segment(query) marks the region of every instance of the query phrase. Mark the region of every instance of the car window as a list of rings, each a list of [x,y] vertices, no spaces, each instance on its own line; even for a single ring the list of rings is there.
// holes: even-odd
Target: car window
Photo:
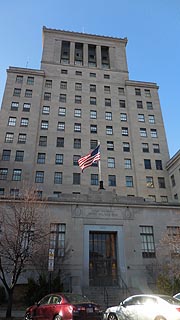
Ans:
[[[56,295],[52,295],[49,303],[52,304],[60,304],[61,300],[61,297]]]
[[[157,304],[157,299],[152,297],[145,297],[143,300],[143,304]]]
[[[40,305],[49,304],[49,303],[51,296],[47,295],[49,296],[46,296],[40,300],[38,304]]]
[[[160,296],[162,299],[171,304],[178,305],[180,305],[180,300],[177,299],[170,296]]]

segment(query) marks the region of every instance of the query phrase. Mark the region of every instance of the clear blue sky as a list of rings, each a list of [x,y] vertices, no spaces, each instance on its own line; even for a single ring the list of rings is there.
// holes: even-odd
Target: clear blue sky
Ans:
[[[0,41],[1,45],[0,54],[0,102],[4,91],[6,76],[6,70],[9,66],[24,67],[39,69],[40,65],[42,48],[42,27],[45,26],[51,28],[124,38],[128,37],[127,51],[127,55],[129,70],[129,78],[132,80],[156,82],[159,86],[159,93],[161,105],[165,126],[170,155],[174,155],[180,148],[180,0],[93,0],[89,1],[85,0],[70,0],[66,1],[58,0],[31,0],[27,1],[23,0],[2,0],[0,8],[1,15],[0,24]]]

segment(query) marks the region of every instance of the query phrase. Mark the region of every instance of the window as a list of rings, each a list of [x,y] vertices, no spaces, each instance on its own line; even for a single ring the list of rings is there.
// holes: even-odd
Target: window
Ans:
[[[50,242],[49,246],[50,248],[55,250],[55,256],[62,257],[65,255],[65,238],[66,228],[66,224],[60,224],[52,223],[54,224],[50,224]]]
[[[132,166],[131,159],[129,159],[125,158],[124,161],[124,168],[127,169],[132,169]]]
[[[135,88],[135,95],[137,96],[141,96],[141,89],[137,88]]]
[[[146,97],[151,97],[151,93],[149,89],[145,89],[144,92]]]
[[[82,91],[82,83],[75,83],[75,90],[78,91]]]
[[[107,98],[105,98],[105,106],[111,107],[111,99]]]
[[[151,201],[156,202],[156,196],[154,195],[148,195],[148,197]]]
[[[9,169],[4,168],[0,168],[0,180],[7,180],[8,170]]]
[[[123,95],[124,95],[125,91],[123,87],[118,87],[118,94]]]
[[[75,95],[75,103],[77,104],[81,104],[82,102],[82,97],[78,95]]]
[[[153,177],[151,176],[146,176],[146,186],[149,188],[154,188],[154,184]]]
[[[41,129],[46,130],[48,130],[49,122],[46,120],[42,120],[41,123]]]
[[[21,93],[21,89],[19,88],[14,88],[13,96],[20,97]]]
[[[55,172],[54,175],[54,184],[62,184],[62,176],[63,176],[62,172]]]
[[[74,109],[74,117],[81,117],[81,109]]]
[[[68,74],[68,70],[62,69],[61,70],[61,74]]]
[[[91,76],[89,77],[96,77],[96,73],[92,73],[92,71],[89,75]]]
[[[153,226],[140,226],[141,245],[142,251],[142,257],[145,258],[155,258],[156,256],[155,250],[154,235],[153,230]]]
[[[126,127],[122,127],[121,130],[122,136],[128,136],[128,128]]]
[[[40,136],[39,139],[39,146],[47,146],[47,136]]]
[[[16,82],[18,83],[22,83],[23,81],[23,76],[19,75],[17,75],[16,78]]]
[[[20,169],[14,169],[13,171],[12,180],[15,181],[21,181],[22,170]]]
[[[57,126],[57,130],[61,131],[65,131],[65,123],[63,122],[58,122]]]
[[[45,87],[48,88],[52,88],[52,80],[46,80],[45,83]]]
[[[149,147],[148,143],[142,143],[142,150],[144,153],[148,153],[149,151]]]
[[[165,178],[163,177],[158,177],[158,182],[159,188],[166,188],[165,185]]]
[[[90,92],[96,92],[96,85],[92,84],[90,84]]]
[[[111,121],[112,119],[112,112],[105,112],[105,119]]]
[[[4,189],[5,188],[0,188],[0,196],[3,196],[5,194]],[[1,227],[0,225],[0,234],[2,232]]]
[[[8,150],[4,149],[2,153],[2,160],[5,161],[9,161],[10,159],[11,150]]]
[[[81,156],[79,155],[73,155],[73,164],[74,166],[78,166],[78,160],[79,160]]]
[[[12,102],[11,105],[11,110],[17,111],[19,107],[19,102]]]
[[[151,160],[149,159],[144,159],[144,168],[147,169],[151,169]]]
[[[114,175],[108,175],[108,186],[113,186],[111,187],[116,186],[116,176]]]
[[[96,134],[97,132],[97,125],[95,125],[91,124],[90,127],[90,133]]]
[[[145,122],[145,119],[144,114],[138,114],[138,121],[141,122]]]
[[[15,161],[23,162],[24,156],[24,151],[20,150],[16,150]]]
[[[42,113],[42,114],[49,115],[50,111],[50,107],[48,106],[43,106]]]
[[[166,196],[161,196],[161,202],[166,202],[167,204],[168,200],[168,197]]]
[[[170,176],[171,180],[172,187],[173,187],[176,185],[174,173],[172,176],[171,174],[171,178]]]
[[[37,158],[37,163],[40,164],[44,164],[45,162],[46,154],[44,153],[38,153]]]
[[[64,107],[59,107],[58,111],[58,115],[61,116],[65,116],[66,114],[66,108]]]
[[[94,45],[90,45],[89,43],[88,48],[88,65],[92,67],[95,67],[96,65],[96,46]]]
[[[61,196],[62,192],[58,191],[54,191],[53,194],[55,197],[59,198]]]
[[[80,185],[80,173],[73,173],[73,184],[76,185]]]
[[[90,149],[95,149],[96,148],[98,144],[98,140],[90,140]]]
[[[109,135],[113,135],[113,127],[111,126],[106,126],[106,134]]]
[[[29,119],[27,118],[21,118],[20,126],[27,127],[29,122]]]
[[[74,132],[81,132],[81,124],[79,123],[75,123],[74,126]]]
[[[104,79],[110,79],[110,75],[108,74],[104,74]]]
[[[57,147],[64,147],[64,138],[62,137],[57,137],[56,146]]]
[[[25,92],[25,97],[30,98],[32,98],[32,90],[26,89]]]
[[[153,152],[156,153],[160,153],[160,148],[159,144],[153,144]]]
[[[104,93],[110,93],[110,86],[104,86]]]
[[[140,128],[140,136],[143,137],[147,137],[147,133],[146,128]]]
[[[155,165],[157,170],[163,170],[162,164],[162,160],[155,160]]]
[[[18,138],[18,143],[23,144],[27,143],[26,142],[26,139],[27,135],[23,133],[19,133]]]
[[[43,183],[44,181],[44,171],[36,171],[35,182],[36,183]]]
[[[62,89],[66,90],[67,88],[67,82],[65,81],[61,81],[60,84],[60,89]]]
[[[26,112],[30,112],[31,104],[29,103],[24,103],[23,106],[23,111]]]
[[[138,100],[137,99],[136,104],[138,109],[142,109],[143,107],[143,102]]]
[[[127,176],[125,177],[126,181],[126,187],[133,187],[133,177],[131,176]]]
[[[66,103],[66,94],[60,94],[59,99],[60,102],[65,103]]]
[[[107,141],[107,150],[112,151],[114,150],[114,142],[112,141]]]
[[[91,185],[98,185],[99,183],[99,181],[98,174],[91,174]]]
[[[115,158],[108,157],[107,162],[107,167],[110,168],[115,168]]]
[[[64,158],[63,154],[56,154],[55,157],[55,164],[60,165],[64,164],[63,163],[63,158]]]
[[[92,119],[96,119],[97,117],[97,111],[93,110],[90,110],[90,118]]]
[[[96,105],[96,97],[90,97],[90,105]]]
[[[8,122],[8,126],[16,126],[16,117],[9,117]]]
[[[148,115],[150,125],[151,124],[155,124],[155,116],[153,115]]]
[[[153,106],[152,102],[146,102],[147,111],[148,110],[152,110],[153,108]]]
[[[62,41],[61,46],[61,63],[65,64],[69,64],[70,60],[70,42],[68,41]]]
[[[82,76],[82,72],[81,71],[77,71],[76,70],[75,75],[80,76]]]
[[[35,77],[29,76],[27,78],[27,84],[30,85],[34,85],[34,78]]]
[[[157,130],[155,129],[150,129],[152,139],[153,138],[157,138]]]
[[[81,139],[74,139],[74,148],[76,149],[80,149],[81,147]]]
[[[125,100],[119,100],[119,104],[120,108],[125,108],[126,107],[126,103]]]
[[[120,113],[120,120],[124,122],[127,122],[127,114],[125,113]]]
[[[123,151],[126,152],[130,152],[130,144],[127,142],[123,142]]]

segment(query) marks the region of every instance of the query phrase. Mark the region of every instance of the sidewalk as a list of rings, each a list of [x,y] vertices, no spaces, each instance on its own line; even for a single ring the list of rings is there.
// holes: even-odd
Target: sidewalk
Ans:
[[[12,309],[12,313],[11,316],[12,318],[16,318],[16,320],[22,320],[25,314],[25,308],[21,310],[16,310],[14,309],[16,308]],[[5,319],[6,313],[6,309],[7,308],[0,306],[0,320],[3,319]]]

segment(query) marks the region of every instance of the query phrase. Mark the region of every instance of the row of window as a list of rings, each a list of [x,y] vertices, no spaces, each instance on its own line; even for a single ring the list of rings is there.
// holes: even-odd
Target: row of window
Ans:
[[[21,181],[22,177],[22,169],[13,169],[12,180],[13,181]],[[35,183],[44,183],[45,172],[43,171],[36,171],[35,178]],[[63,182],[63,173],[61,172],[54,172],[54,184],[62,184]],[[73,173],[73,182],[71,182],[75,185],[80,185],[81,183],[81,173]],[[8,169],[6,168],[0,168],[0,180],[7,180],[8,176]],[[133,188],[134,186],[133,180],[133,176],[125,176],[125,186],[128,187]],[[116,187],[116,175],[108,175],[108,186]],[[98,185],[99,181],[99,177],[98,174],[91,174],[91,185]],[[157,177],[159,189],[160,188],[166,188],[165,183],[165,178],[163,177]],[[146,177],[146,186],[152,188],[154,187],[153,177]]]

